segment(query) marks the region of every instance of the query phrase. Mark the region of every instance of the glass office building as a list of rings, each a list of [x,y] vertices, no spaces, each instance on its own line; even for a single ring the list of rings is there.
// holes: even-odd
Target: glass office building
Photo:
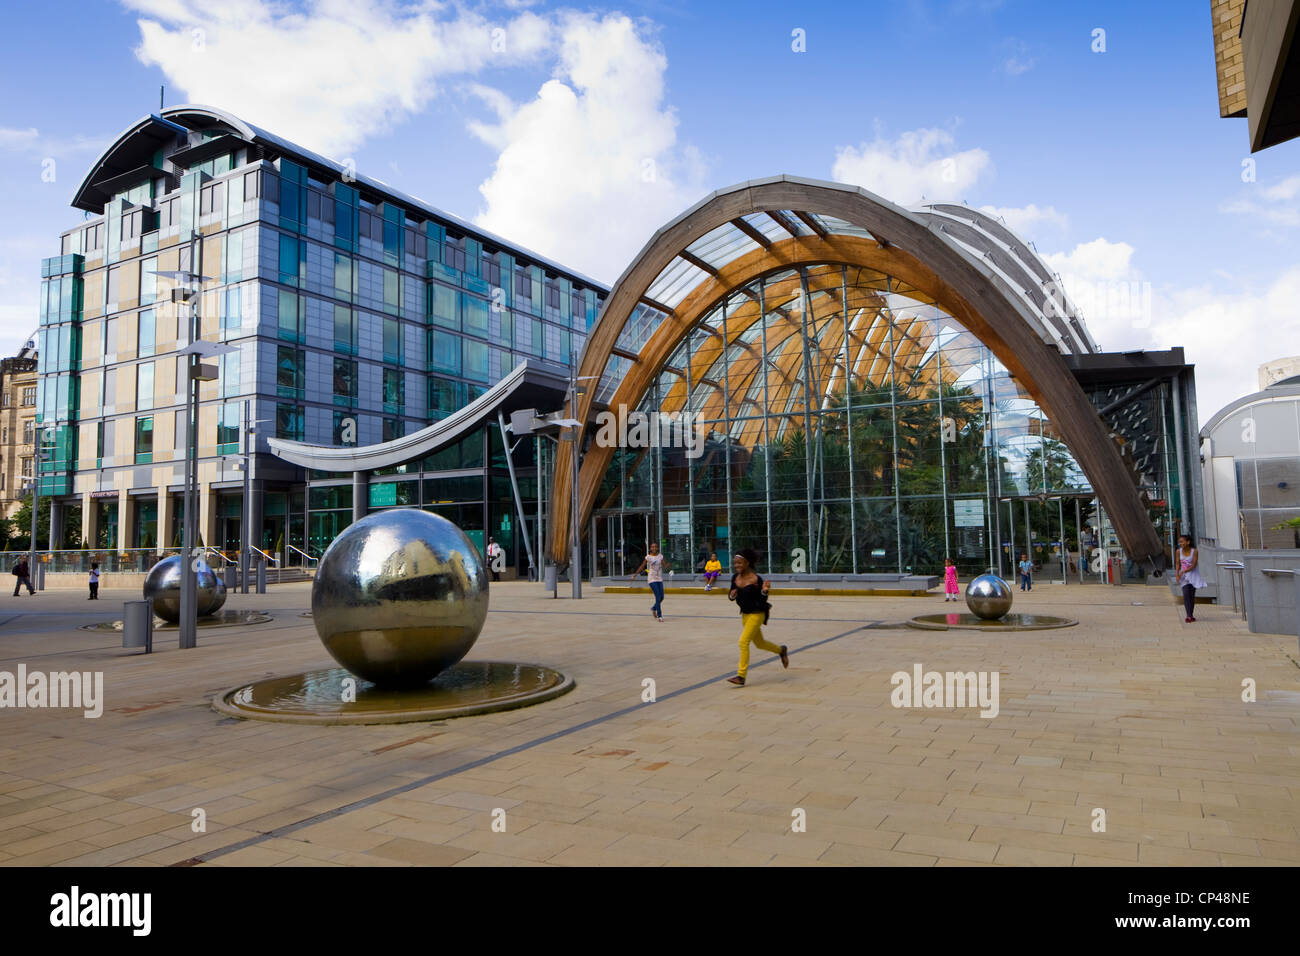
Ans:
[[[199,275],[200,336],[235,349],[217,359],[215,379],[201,382],[197,434],[200,494],[199,532],[205,545],[237,552],[244,520],[242,453],[251,430],[252,544],[295,564],[302,553],[318,556],[354,509],[352,476],[307,473],[268,452],[269,437],[329,445],[368,445],[396,439],[462,408],[526,358],[566,370],[598,313],[606,290],[594,281],[225,113],[203,107],[177,107],[142,119],[121,135],[88,172],[73,200],[86,220],[63,234],[60,254],[43,262],[40,350],[41,493],[56,503],[51,525],[54,549],[77,527],[84,546],[109,552],[161,551],[178,545],[181,530],[185,409],[187,307],[172,302],[173,271]],[[414,487],[387,483],[366,494],[368,508],[415,504],[448,509],[460,523],[481,533],[494,519],[489,503],[504,496],[494,482],[490,440],[484,431],[458,451],[427,461]]]

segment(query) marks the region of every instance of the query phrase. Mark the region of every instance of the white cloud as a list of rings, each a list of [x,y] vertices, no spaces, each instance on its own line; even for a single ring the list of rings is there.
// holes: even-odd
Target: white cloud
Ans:
[[[1137,349],[1162,350],[1180,345],[1195,368],[1198,412],[1201,423],[1233,399],[1256,390],[1258,365],[1295,351],[1294,343],[1300,340],[1300,315],[1294,305],[1300,298],[1300,265],[1284,271],[1264,289],[1225,288],[1228,281],[1189,286],[1152,285],[1134,263],[1135,249],[1127,243],[1098,239],[1076,246],[1071,252],[1045,255],[1044,260],[1061,275],[1065,289],[1078,306],[1091,333],[1105,351]]]
[[[993,167],[989,155],[984,149],[955,150],[953,135],[942,129],[924,128],[903,133],[893,141],[880,138],[857,147],[849,146],[838,148],[832,170],[834,180],[861,186],[883,197],[904,205],[912,205],[923,197],[929,200],[958,199]]]
[[[561,40],[556,76],[543,84],[533,100],[518,105],[496,90],[476,86],[475,91],[496,116],[496,123],[471,122],[471,132],[499,151],[493,172],[480,186],[486,205],[475,222],[605,281],[615,280],[653,231],[690,205],[705,192],[702,161],[694,149],[677,143],[677,118],[664,101],[665,54],[626,16],[564,13],[557,27]]]
[[[443,8],[433,4],[402,6],[388,0],[310,0],[305,13],[269,0],[227,0],[219,5],[191,0],[121,0],[139,13],[140,43],[135,52],[142,64],[157,66],[188,101],[218,106],[326,155],[340,157],[374,135],[419,112],[437,93],[440,78],[473,73],[490,66],[513,66],[534,62],[551,43],[551,23],[529,11],[499,24],[465,9],[440,18]]]
[[[101,152],[110,142],[109,137],[78,135],[67,137],[42,135],[38,129],[34,127],[23,129],[0,127],[0,152],[24,153],[39,156],[62,156],[70,153],[93,152]]]
[[[1023,41],[1011,38],[1003,42],[1003,48],[1007,54],[1001,65],[1002,71],[1010,76],[1018,76],[1027,72],[1035,66],[1037,61],[1036,57],[1030,55],[1030,47]]]
[[[1042,226],[1049,226],[1059,230],[1068,229],[1068,217],[1051,206],[1039,206],[1032,203],[1023,207],[1001,207],[989,205],[980,206],[979,210],[1004,221],[1005,225],[1014,232],[1025,238],[1036,238]]]
[[[1288,177],[1270,186],[1246,185],[1237,198],[1226,200],[1219,205],[1220,212],[1243,216],[1286,227],[1300,226],[1300,173]]]

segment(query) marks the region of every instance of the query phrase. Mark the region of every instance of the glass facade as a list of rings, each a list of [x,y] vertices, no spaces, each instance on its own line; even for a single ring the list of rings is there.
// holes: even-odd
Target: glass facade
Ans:
[[[726,563],[733,548],[754,547],[771,571],[802,573],[941,573],[945,556],[951,556],[963,574],[977,573],[1027,546],[1044,558],[1059,539],[1074,540],[1074,505],[1064,521],[1056,499],[1091,496],[1091,488],[1047,417],[983,344],[951,316],[892,277],[864,268],[827,265],[773,273],[732,293],[703,317],[671,356],[635,411],[666,421],[689,413],[697,448],[680,447],[667,432],[657,446],[618,448],[602,483],[591,528],[598,573],[618,573],[648,540],[658,540],[676,566],[690,569],[713,551]],[[1023,503],[1031,505],[1026,537]]]

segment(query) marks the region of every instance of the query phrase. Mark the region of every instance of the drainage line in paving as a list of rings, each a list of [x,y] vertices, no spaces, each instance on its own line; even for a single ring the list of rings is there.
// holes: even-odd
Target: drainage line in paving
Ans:
[[[335,818],[482,766],[644,709],[649,705],[642,703],[620,709],[498,752],[387,790],[353,802],[274,829],[172,865],[187,866],[209,861]],[[729,672],[676,690],[657,698],[657,704],[704,688],[730,677]],[[789,651],[790,657],[865,630],[869,623]],[[780,658],[770,657],[752,664],[751,668],[770,665]]]

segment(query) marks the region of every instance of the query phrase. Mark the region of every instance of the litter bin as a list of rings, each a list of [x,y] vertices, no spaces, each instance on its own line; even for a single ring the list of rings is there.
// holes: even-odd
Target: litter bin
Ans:
[[[233,592],[237,586],[237,566],[233,564],[227,564],[224,569],[224,583],[228,592]]]
[[[152,645],[154,615],[152,598],[144,600],[124,602],[123,636],[122,641],[123,648],[143,647],[146,653],[151,653]]]
[[[553,564],[548,564],[545,566],[544,585],[546,590],[551,592],[553,597],[557,597],[558,591],[558,586],[557,567]]]
[[[266,594],[267,563],[265,559],[257,561],[256,580],[256,594]]]

